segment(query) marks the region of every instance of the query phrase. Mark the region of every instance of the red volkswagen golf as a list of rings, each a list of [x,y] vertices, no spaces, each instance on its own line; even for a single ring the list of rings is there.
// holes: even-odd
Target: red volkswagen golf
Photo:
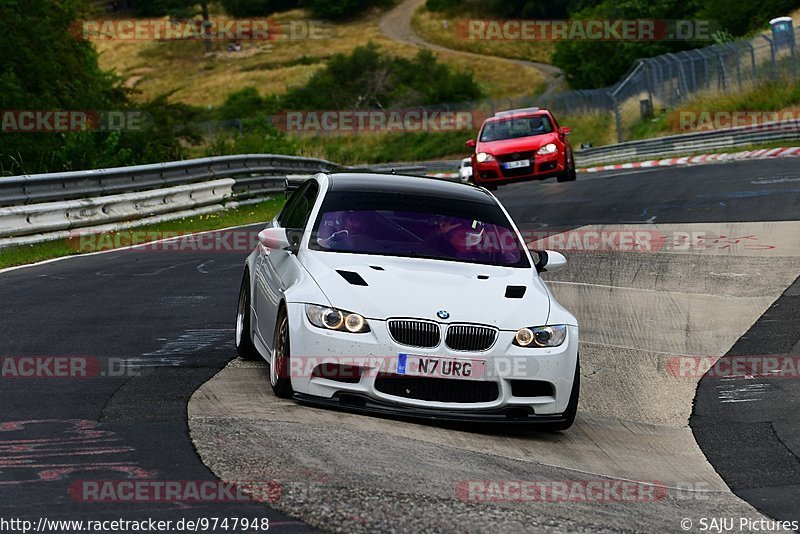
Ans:
[[[499,185],[511,182],[556,177],[559,182],[576,180],[576,173],[572,149],[567,137],[571,130],[565,126],[560,127],[552,114],[545,109],[533,108],[526,108],[500,112],[485,120],[479,133],[477,142],[471,139],[465,145],[476,150],[472,156],[473,176],[474,183],[492,189]]]

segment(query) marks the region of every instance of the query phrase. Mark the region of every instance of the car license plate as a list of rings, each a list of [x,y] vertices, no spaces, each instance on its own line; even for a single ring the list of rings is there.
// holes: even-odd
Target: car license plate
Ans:
[[[453,379],[476,380],[483,380],[485,375],[486,361],[484,360],[453,358],[432,357],[400,353],[398,358],[397,375],[420,376]]]
[[[530,167],[530,161],[526,159],[524,160],[512,161],[503,163],[503,169],[512,169],[524,167]]]

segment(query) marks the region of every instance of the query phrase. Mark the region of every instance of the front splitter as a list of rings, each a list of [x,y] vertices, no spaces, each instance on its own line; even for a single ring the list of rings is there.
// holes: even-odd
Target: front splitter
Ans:
[[[536,414],[528,408],[506,408],[490,410],[452,410],[430,409],[403,406],[376,400],[361,394],[337,394],[330,398],[324,398],[301,393],[295,393],[293,398],[302,404],[360,414],[435,422],[487,423],[492,424],[515,425],[555,425],[565,421],[563,414],[547,415]]]

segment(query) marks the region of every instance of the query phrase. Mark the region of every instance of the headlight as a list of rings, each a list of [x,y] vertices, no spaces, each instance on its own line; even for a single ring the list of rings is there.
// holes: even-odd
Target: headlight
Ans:
[[[365,318],[358,314],[333,308],[309,304],[308,303],[305,307],[307,318],[315,326],[329,330],[342,331],[353,333],[365,333],[371,331]]]
[[[557,146],[553,143],[548,143],[537,150],[536,154],[539,155],[551,154],[556,152],[557,150]]]
[[[494,161],[494,157],[490,153],[480,152],[476,154],[476,160],[481,163],[485,162]]]
[[[562,344],[566,337],[567,328],[566,325],[555,325],[551,326],[545,326],[525,328],[518,330],[513,343],[518,346],[524,347],[528,346],[543,347],[556,347]]]

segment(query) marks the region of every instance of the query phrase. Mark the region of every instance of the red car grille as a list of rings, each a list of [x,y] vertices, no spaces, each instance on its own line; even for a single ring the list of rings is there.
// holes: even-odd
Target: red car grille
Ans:
[[[521,152],[516,152],[500,155],[496,155],[497,161],[501,163],[518,160],[527,159],[533,160],[535,155],[535,151],[523,151]]]
[[[521,152],[516,152],[495,156],[498,163],[498,165],[503,176],[509,178],[521,177],[533,174],[534,168],[535,151],[523,151]],[[503,163],[516,161],[525,159],[530,160],[530,166],[511,169],[507,169],[503,168]]]

